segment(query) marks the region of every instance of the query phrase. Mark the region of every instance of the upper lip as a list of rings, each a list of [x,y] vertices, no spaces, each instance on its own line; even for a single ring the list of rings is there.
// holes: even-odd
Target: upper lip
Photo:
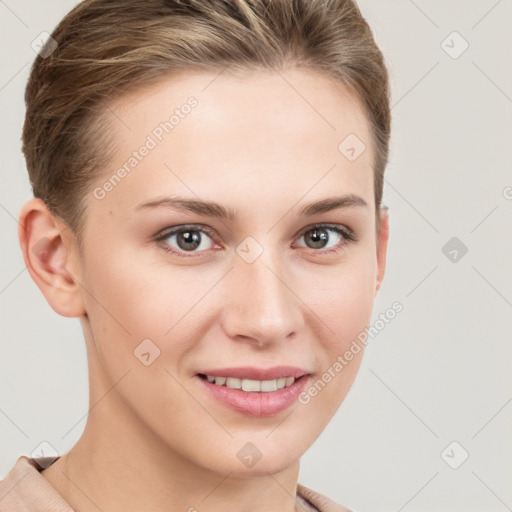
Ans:
[[[243,379],[260,380],[272,380],[284,377],[291,377],[298,378],[309,373],[307,370],[293,366],[277,366],[269,368],[259,368],[246,366],[248,367],[224,368],[206,369],[198,373],[210,376],[231,377]]]

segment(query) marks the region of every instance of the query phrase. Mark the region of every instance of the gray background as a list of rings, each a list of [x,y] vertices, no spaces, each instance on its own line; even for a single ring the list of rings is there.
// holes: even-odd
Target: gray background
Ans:
[[[512,325],[511,155],[512,151],[512,0],[449,1],[405,0],[359,0],[359,5],[386,57],[393,87],[393,129],[390,161],[386,176],[384,201],[390,208],[391,233],[386,277],[374,307],[374,319],[398,299],[405,309],[370,341],[354,387],[330,424],[302,459],[299,481],[360,512],[373,511],[512,511],[512,385],[510,332]],[[0,0],[1,34],[1,170],[0,209],[2,256],[0,283],[1,342],[0,351],[0,478],[4,477],[21,454],[29,455],[44,439],[62,453],[70,449],[82,433],[89,403],[85,347],[79,320],[60,317],[49,306],[25,269],[17,237],[17,219],[21,205],[32,196],[19,143],[24,113],[23,90],[35,55],[30,43],[43,31],[51,32],[58,21],[78,2],[69,0],[47,2]],[[453,236],[469,249],[465,255],[444,254],[442,249]],[[462,48],[462,40],[449,35],[456,30],[470,46],[458,58],[451,57]],[[470,457],[455,470],[462,460],[465,451]]]

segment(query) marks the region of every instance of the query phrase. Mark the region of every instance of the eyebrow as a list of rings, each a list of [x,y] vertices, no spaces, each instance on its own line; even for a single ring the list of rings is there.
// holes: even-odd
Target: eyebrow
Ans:
[[[173,196],[175,197],[163,197],[139,204],[135,208],[136,211],[160,207],[164,207],[182,211],[189,211],[199,215],[232,221],[233,222],[238,221],[238,214],[232,209],[211,201],[191,199]],[[326,198],[322,200],[304,205],[299,211],[299,215],[307,217],[337,209],[342,209],[357,206],[367,207],[368,205],[364,199],[353,194],[349,194],[343,196]]]

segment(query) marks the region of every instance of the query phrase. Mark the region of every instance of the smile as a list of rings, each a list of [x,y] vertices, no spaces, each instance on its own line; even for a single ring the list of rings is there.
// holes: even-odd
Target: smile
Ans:
[[[224,386],[231,389],[237,389],[248,392],[271,392],[291,386],[296,380],[294,376],[285,377],[269,380],[265,380],[243,379],[234,377],[214,376],[200,374],[201,377],[209,382],[218,386]]]
[[[230,368],[203,369],[194,376],[208,397],[228,408],[239,413],[254,417],[270,417],[283,412],[297,401],[298,396],[304,389],[311,376],[309,371],[299,367],[283,365],[271,368],[240,367]]]

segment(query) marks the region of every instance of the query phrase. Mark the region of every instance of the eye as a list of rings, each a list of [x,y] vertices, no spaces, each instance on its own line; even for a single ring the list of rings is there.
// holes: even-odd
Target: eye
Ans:
[[[162,245],[164,250],[171,253],[175,253],[181,256],[195,256],[195,254],[186,255],[182,253],[187,253],[202,252],[208,249],[208,239],[212,240],[208,234],[209,230],[204,227],[192,226],[180,226],[179,228],[175,228],[167,231],[158,236],[154,239],[159,242],[164,242]],[[177,248],[173,247],[170,241],[174,239],[175,244],[177,245]]]
[[[306,242],[306,247],[316,253],[326,253],[337,252],[350,242],[356,241],[356,237],[354,233],[346,228],[335,225],[320,224],[309,228],[303,232],[300,238],[304,238]]]
[[[162,242],[161,246],[167,252],[179,255],[177,256],[190,257],[201,256],[201,253],[207,251],[213,240],[213,233],[209,227],[196,225],[190,226],[185,225],[170,229],[155,237],[155,242]],[[355,233],[347,228],[336,225],[321,224],[310,227],[303,231],[299,238],[304,238],[307,244],[306,249],[314,254],[335,253],[342,249],[346,245],[357,240]]]

